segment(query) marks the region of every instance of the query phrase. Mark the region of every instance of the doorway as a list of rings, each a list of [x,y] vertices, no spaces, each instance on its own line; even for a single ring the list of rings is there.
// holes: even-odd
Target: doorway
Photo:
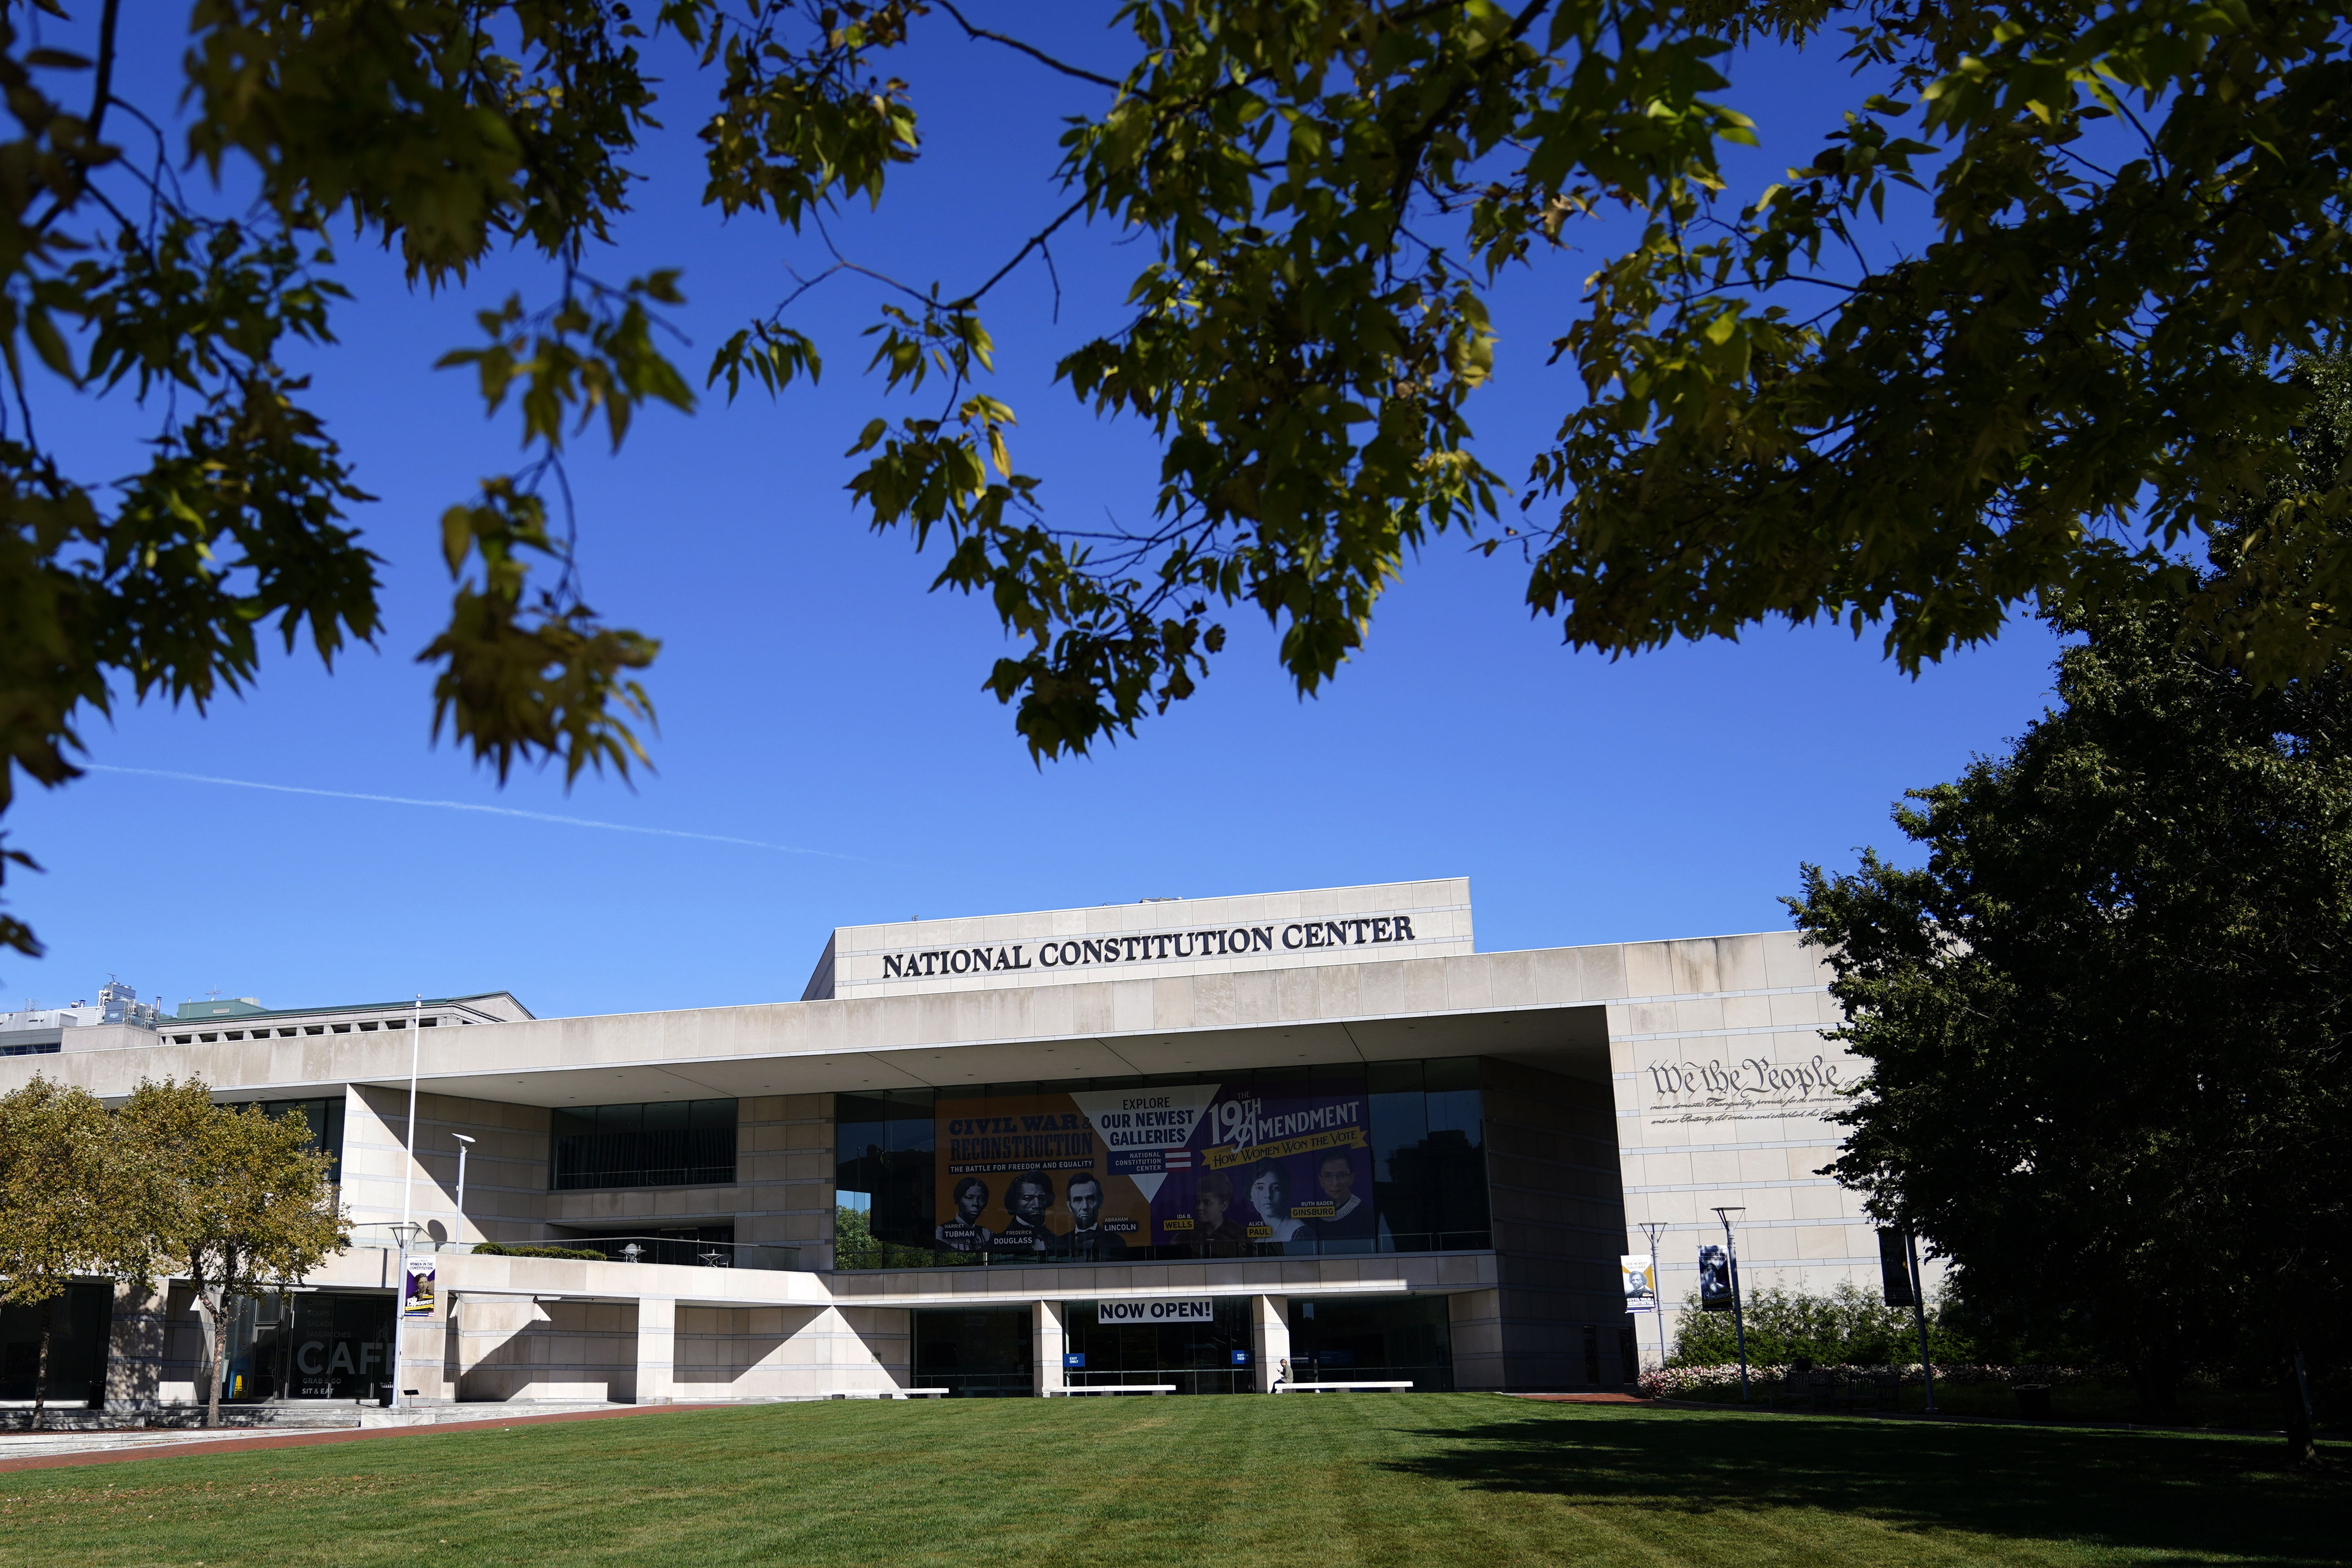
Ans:
[[[392,1294],[317,1291],[242,1300],[231,1328],[231,1352],[224,1373],[224,1399],[244,1403],[280,1400],[375,1401],[383,1397],[390,1383],[394,1301]]]
[[[924,1310],[913,1310],[913,1387],[947,1388],[954,1397],[1025,1397],[1034,1393],[1032,1357],[1034,1339],[1033,1309],[1024,1306],[1012,1308]]]
[[[1067,1347],[1064,1376],[1066,1384],[1173,1384],[1180,1394],[1225,1394],[1253,1392],[1254,1388],[1252,1297],[1215,1297],[1213,1321],[1167,1323],[1101,1322],[1098,1301],[1072,1302],[1065,1319]]]

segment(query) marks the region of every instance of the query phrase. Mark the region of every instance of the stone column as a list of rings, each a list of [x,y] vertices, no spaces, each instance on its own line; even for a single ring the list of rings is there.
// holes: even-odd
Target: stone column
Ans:
[[[675,1398],[674,1370],[677,1301],[667,1298],[640,1298],[637,1303],[635,1402],[639,1405],[668,1404]]]
[[[110,1411],[146,1411],[154,1408],[159,1399],[165,1345],[167,1288],[161,1285],[144,1290],[127,1283],[116,1286],[110,1317],[105,1377],[105,1408]]]
[[[1065,1302],[1040,1300],[1034,1305],[1033,1365],[1034,1392],[1041,1396],[1062,1392],[1066,1386],[1063,1360],[1067,1342]]]
[[[1454,1384],[1456,1390],[1501,1389],[1509,1385],[1502,1331],[1499,1290],[1488,1289],[1453,1294],[1447,1298]]]
[[[455,1401],[455,1386],[445,1377],[447,1300],[445,1294],[436,1303],[432,1317],[395,1316],[396,1370],[404,1405]]]
[[[1255,1387],[1258,1393],[1270,1393],[1281,1373],[1281,1363],[1289,1354],[1290,1338],[1286,1321],[1287,1299],[1283,1297],[1259,1296],[1251,1299],[1253,1331],[1252,1345],[1255,1373]]]

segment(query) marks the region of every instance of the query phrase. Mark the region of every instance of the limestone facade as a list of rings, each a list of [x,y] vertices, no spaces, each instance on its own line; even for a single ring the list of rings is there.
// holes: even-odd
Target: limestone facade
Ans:
[[[1619,1310],[1615,1255],[1648,1250],[1643,1223],[1662,1223],[1663,1295],[1675,1304],[1695,1286],[1697,1247],[1723,1239],[1713,1208],[1732,1205],[1744,1286],[1877,1284],[1876,1238],[1855,1197],[1816,1173],[1834,1156],[1840,1131],[1824,1120],[1857,1077],[1857,1064],[1820,1032],[1838,1022],[1821,959],[1789,932],[1490,953],[1470,951],[1468,886],[1460,879],[1092,911],[843,929],[829,945],[811,999],[718,1008],[188,1043],[131,1027],[79,1029],[72,1052],[0,1061],[0,1090],[41,1073],[115,1098],[149,1078],[200,1076],[226,1101],[342,1097],[341,1195],[361,1237],[409,1213],[434,1248],[727,1225],[739,1243],[795,1248],[796,1268],[726,1268],[502,1258],[441,1249],[435,1314],[402,1325],[402,1379],[422,1400],[802,1398],[908,1387],[915,1313],[943,1307],[1020,1308],[1034,1313],[1039,1391],[1060,1378],[1061,1310],[1073,1301],[1169,1293],[1247,1298],[1262,1380],[1286,1352],[1293,1301],[1442,1295],[1458,1387],[1571,1387],[1628,1380],[1624,1330],[1654,1363],[1660,1325]],[[1475,1252],[947,1269],[835,1269],[835,1095],[1443,1058],[1479,1059],[1495,1242]],[[730,1184],[552,1191],[550,1119],[566,1108],[717,1099],[735,1101],[737,1164]],[[1045,942],[1299,924],[1356,921],[1366,939],[1241,955],[1102,964],[883,983],[877,955],[901,952]],[[119,1299],[109,1398],[132,1404],[194,1396],[194,1314],[180,1293]],[[307,1283],[320,1289],[391,1290],[391,1253],[357,1245]],[[1411,911],[1412,941],[1371,941],[1389,909]],[[469,1138],[463,1213],[457,1206],[457,1134]],[[414,1158],[407,1128],[412,1055],[417,1078]]]

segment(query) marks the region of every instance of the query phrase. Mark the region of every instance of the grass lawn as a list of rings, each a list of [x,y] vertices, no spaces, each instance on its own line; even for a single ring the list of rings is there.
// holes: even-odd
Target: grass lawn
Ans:
[[[2282,1419],[2276,1389],[2221,1388],[2189,1384],[2177,1390],[2174,1407],[2162,1413],[2148,1409],[2126,1384],[2091,1380],[2052,1388],[2052,1418],[2060,1421],[2141,1424],[2244,1430],[2276,1426]],[[1942,1414],[2016,1419],[2021,1415],[2016,1394],[2008,1384],[1944,1383],[1937,1384],[1938,1408]],[[1677,1394],[1675,1398],[1731,1405],[1739,1404],[1738,1388],[1735,1385]],[[1914,1383],[1899,1389],[1899,1408],[1908,1413],[1924,1413],[1925,1390]],[[1751,1389],[1755,1402],[1765,1403],[1780,1392],[1778,1382],[1758,1379]]]
[[[11,1565],[446,1564],[975,1564],[1328,1568],[1422,1563],[1727,1564],[2342,1563],[2352,1481],[2282,1473],[2275,1444],[2211,1436],[1984,1427],[1530,1403],[1480,1394],[775,1405],[407,1436],[332,1446],[0,1474],[0,1563]]]

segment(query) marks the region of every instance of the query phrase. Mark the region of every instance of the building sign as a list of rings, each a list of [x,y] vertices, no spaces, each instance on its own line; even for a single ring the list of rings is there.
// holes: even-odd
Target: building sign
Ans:
[[[1181,1299],[1136,1299],[1115,1300],[1106,1300],[1097,1303],[1097,1321],[1100,1325],[1183,1323],[1214,1323],[1216,1307],[1213,1298],[1185,1298]]]
[[[1650,1063],[1645,1074],[1653,1125],[1736,1121],[1815,1114],[1847,1099],[1851,1086],[1840,1080],[1846,1066],[1816,1054],[1807,1062],[1785,1064],[1757,1057],[1728,1062],[1718,1060]]]
[[[1658,1310],[1654,1262],[1652,1255],[1622,1255],[1621,1258],[1621,1273],[1625,1309],[1628,1312],[1647,1313]]]
[[[1360,1080],[1319,1085],[1302,1080],[1228,1087],[1207,1083],[1136,1089],[942,1100],[935,1106],[936,1214],[950,1216],[937,1226],[933,1245],[950,1252],[984,1253],[998,1264],[1030,1257],[1071,1261],[1125,1262],[1133,1249],[1171,1247],[1204,1258],[1373,1250],[1377,1237],[1367,1098]]]
[[[880,954],[882,979],[894,980],[1021,971],[1060,971],[1180,960],[1188,961],[1354,947],[1383,947],[1418,942],[1412,914],[1388,914],[1346,919],[1026,942],[907,950]]]

